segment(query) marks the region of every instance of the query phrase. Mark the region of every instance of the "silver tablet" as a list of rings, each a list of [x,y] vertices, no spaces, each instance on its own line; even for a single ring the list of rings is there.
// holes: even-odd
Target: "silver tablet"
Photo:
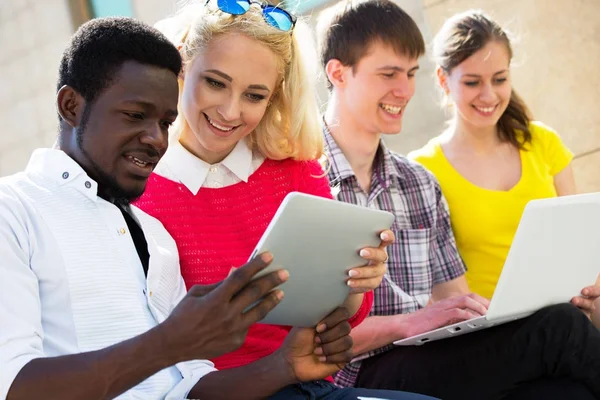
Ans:
[[[290,274],[288,281],[279,287],[285,294],[281,303],[263,319],[260,323],[306,327],[316,326],[321,320],[344,302],[350,290],[346,283],[349,269],[366,264],[359,254],[360,249],[367,247],[377,247],[380,242],[379,233],[391,227],[395,217],[391,213],[301,193],[294,192],[287,195],[249,259],[260,253],[268,251],[274,256],[273,262],[264,270],[258,276],[280,268],[288,270]]]

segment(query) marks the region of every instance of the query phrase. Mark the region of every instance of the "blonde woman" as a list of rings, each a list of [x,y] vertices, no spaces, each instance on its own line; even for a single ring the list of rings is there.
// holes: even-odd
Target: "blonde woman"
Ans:
[[[180,251],[181,271],[187,286],[212,284],[223,280],[240,260],[247,260],[285,196],[295,190],[331,199],[328,182],[318,161],[322,154],[323,146],[311,76],[298,41],[296,19],[284,9],[256,2],[219,0],[186,7],[175,17],[159,25],[180,49],[185,69],[179,79],[180,90],[179,117],[171,130],[172,144],[149,181],[146,192],[136,205],[161,221],[174,238]],[[345,346],[337,338],[322,334],[315,336],[315,329],[290,329],[280,326],[256,325],[250,328],[247,338],[239,350],[212,360],[219,371],[208,375],[200,381],[197,397],[214,399],[225,398],[262,398],[274,395],[280,398],[306,397],[329,399],[355,398],[360,394],[388,398],[422,398],[403,393],[339,389],[324,378],[341,368],[329,357]],[[355,326],[366,317],[372,305],[372,290],[379,285],[385,272],[386,247],[394,238],[390,231],[382,232],[382,245],[378,248],[364,249],[365,267],[352,269],[348,283],[352,290],[346,302],[351,326]],[[288,334],[295,338],[303,335],[309,338],[309,345],[302,348],[283,346]]]

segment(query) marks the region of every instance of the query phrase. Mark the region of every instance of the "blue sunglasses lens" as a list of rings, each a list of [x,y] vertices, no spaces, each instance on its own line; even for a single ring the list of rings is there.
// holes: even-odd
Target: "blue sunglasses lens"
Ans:
[[[293,27],[293,23],[290,15],[286,12],[279,8],[271,6],[265,6],[263,9],[263,14],[265,19],[269,24],[278,29],[284,31],[290,31]]]
[[[224,12],[234,15],[241,15],[245,13],[249,10],[250,6],[250,2],[246,0],[245,1],[227,0],[218,0],[217,2],[218,8]]]

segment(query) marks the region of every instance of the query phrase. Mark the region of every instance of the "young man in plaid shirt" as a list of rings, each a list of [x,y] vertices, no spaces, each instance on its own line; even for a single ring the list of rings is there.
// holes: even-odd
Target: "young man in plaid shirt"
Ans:
[[[546,308],[528,318],[447,340],[436,341],[420,347],[394,347],[391,342],[486,313],[489,302],[480,296],[470,293],[464,276],[465,267],[456,247],[446,203],[436,179],[422,167],[387,149],[381,140],[381,133],[398,133],[401,129],[404,110],[414,93],[418,60],[425,52],[424,40],[415,22],[393,2],[384,0],[369,0],[358,3],[347,0],[324,13],[318,25],[321,61],[328,78],[330,98],[322,124],[331,165],[328,174],[338,200],[392,212],[397,216],[393,226],[397,241],[389,247],[388,275],[375,293],[375,303],[369,318],[353,331],[355,360],[336,376],[339,385],[404,390],[428,394],[446,399],[555,398],[593,399],[600,396],[600,333],[576,307],[566,304]]]

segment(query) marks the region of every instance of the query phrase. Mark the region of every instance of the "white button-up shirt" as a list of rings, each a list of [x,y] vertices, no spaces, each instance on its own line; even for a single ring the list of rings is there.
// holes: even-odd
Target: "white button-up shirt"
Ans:
[[[173,181],[178,182],[186,186],[195,196],[202,187],[216,189],[236,184],[240,182],[247,182],[250,176],[261,166],[265,159],[260,153],[254,152],[249,148],[246,137],[238,142],[232,151],[224,160],[216,164],[209,164],[192,154],[178,142],[172,143],[156,168],[154,172]]]
[[[148,243],[150,258],[147,280],[123,215],[116,206],[97,196],[97,185],[74,160],[60,150],[40,149],[34,152],[25,172],[0,179],[0,399],[6,398],[10,386],[21,369],[32,359],[92,351],[110,346],[145,332],[164,321],[187,291],[179,270],[179,260],[175,243],[160,222],[134,207],[129,210],[141,225]],[[118,399],[183,399],[201,377],[215,370],[212,362],[199,360],[182,363],[157,373],[122,395]]]

